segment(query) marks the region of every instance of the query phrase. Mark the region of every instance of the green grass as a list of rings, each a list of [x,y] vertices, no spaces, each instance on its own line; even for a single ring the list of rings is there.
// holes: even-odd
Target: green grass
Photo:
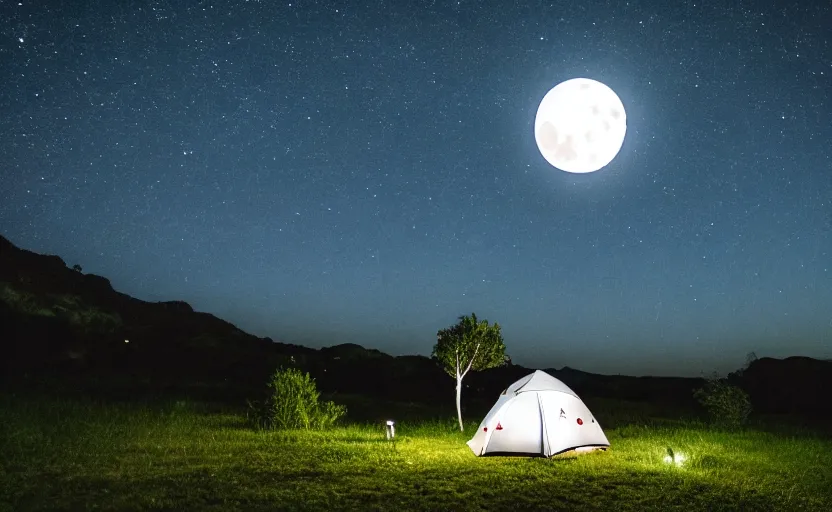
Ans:
[[[605,430],[613,446],[608,452],[548,459],[475,457],[465,445],[476,425],[469,425],[465,434],[458,432],[453,419],[400,423],[396,442],[385,441],[382,424],[355,424],[321,432],[256,432],[247,428],[242,415],[208,410],[184,401],[161,407],[7,398],[0,399],[0,509],[16,510],[563,510],[832,510],[832,440],[794,430],[790,435],[752,430],[722,433],[691,421],[612,419]],[[681,467],[663,462],[668,447],[688,458]],[[604,422],[604,409],[593,412]]]

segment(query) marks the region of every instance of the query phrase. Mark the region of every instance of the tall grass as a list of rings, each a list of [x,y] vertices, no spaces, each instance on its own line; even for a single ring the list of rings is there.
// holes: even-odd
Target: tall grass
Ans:
[[[692,420],[650,418],[611,421],[614,426],[605,426],[605,409],[592,410],[601,421],[613,447],[607,452],[578,456],[567,454],[551,459],[507,458],[476,458],[465,445],[477,423],[473,418],[461,434],[452,415],[429,421],[403,420],[397,423],[397,437],[387,442],[382,421],[355,423],[325,431],[301,430],[253,431],[240,414],[206,410],[191,402],[128,406],[79,401],[37,400],[7,397],[0,400],[0,510],[153,510],[552,510],[565,508],[583,510],[832,510],[832,441],[800,430],[787,435],[750,429],[723,432]],[[668,448],[685,459],[681,464],[665,463]]]

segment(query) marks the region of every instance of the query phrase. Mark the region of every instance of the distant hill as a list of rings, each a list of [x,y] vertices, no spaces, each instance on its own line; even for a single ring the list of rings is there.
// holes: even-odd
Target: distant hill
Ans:
[[[189,304],[180,301],[146,302],[115,291],[106,278],[69,269],[60,257],[36,254],[16,247],[0,236],[0,315],[2,319],[3,371],[5,375],[104,375],[126,380],[133,379],[173,385],[193,381],[218,382],[231,379],[244,385],[264,382],[268,372],[285,356],[316,353],[313,349],[277,343],[245,333],[232,324],[207,313],[195,312]]]
[[[832,387],[832,362],[805,357],[790,357],[783,359],[777,359],[764,357],[751,362],[748,367],[733,376],[749,393],[756,409],[774,413],[800,415],[815,415],[832,416],[832,402],[826,394]]]
[[[261,392],[271,373],[280,365],[295,365],[312,373],[323,391],[357,394],[399,401],[427,402],[452,399],[454,381],[425,356],[394,356],[353,344],[341,344],[317,350],[254,336],[211,314],[194,311],[190,305],[182,301],[146,302],[116,291],[106,278],[69,268],[59,256],[37,254],[17,247],[0,235],[0,372],[7,382],[23,379],[94,383],[89,391],[118,390],[128,394],[137,390],[153,393],[200,392],[216,399],[242,400]],[[832,363],[804,358],[790,358],[781,361],[762,358],[733,378],[752,393],[760,410],[788,412],[791,406],[817,411],[826,410],[811,399],[811,388],[831,385]],[[606,376],[567,368],[546,370],[583,396],[646,401],[684,406],[693,406],[692,390],[701,385],[701,379],[685,378]],[[521,366],[511,365],[469,375],[465,381],[465,402],[488,406],[507,385],[533,370]]]

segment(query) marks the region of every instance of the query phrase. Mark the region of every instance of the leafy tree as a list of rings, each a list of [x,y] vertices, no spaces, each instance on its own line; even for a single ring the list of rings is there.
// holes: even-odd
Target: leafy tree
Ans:
[[[694,397],[707,411],[715,424],[730,428],[736,428],[743,425],[752,411],[752,405],[748,394],[738,386],[730,385],[725,379],[721,379],[715,374],[711,377],[705,379],[705,386],[694,391]]]
[[[459,323],[446,329],[439,330],[437,334],[437,342],[432,351],[432,358],[437,361],[449,375],[456,378],[456,404],[460,429],[464,430],[461,414],[461,395],[463,378],[472,370],[477,371],[502,366],[507,360],[500,326],[497,322],[490,326],[487,320],[479,321],[473,312],[472,316],[459,316]]]

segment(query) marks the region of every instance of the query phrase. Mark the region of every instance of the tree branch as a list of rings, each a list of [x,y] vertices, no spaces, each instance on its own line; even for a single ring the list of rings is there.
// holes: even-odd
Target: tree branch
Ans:
[[[466,369],[462,375],[463,379],[468,372],[471,368],[476,358],[477,353],[480,345],[480,343],[477,343],[474,354],[471,359]]]

